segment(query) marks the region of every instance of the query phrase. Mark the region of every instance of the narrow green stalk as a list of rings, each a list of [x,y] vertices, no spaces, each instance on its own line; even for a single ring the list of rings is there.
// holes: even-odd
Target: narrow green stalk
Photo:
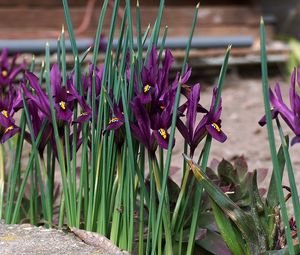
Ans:
[[[59,217],[58,224],[59,228],[62,228],[64,224],[65,208],[65,204],[64,193],[61,193],[60,205],[59,212]]]
[[[119,32],[119,34],[117,48],[115,51],[115,59],[114,66],[118,66],[118,64],[120,61],[120,55],[122,51],[122,44],[124,37],[126,21],[127,21],[127,12],[124,12],[124,15],[122,19],[121,26]]]
[[[99,50],[100,42],[102,31],[102,30],[104,19],[106,12],[109,0],[104,0],[99,18],[96,34],[95,39],[94,47],[93,52],[92,63],[94,67],[95,67],[97,63],[97,59]]]
[[[31,171],[30,176],[30,201],[29,212],[30,224],[35,225],[37,224],[37,191],[36,176],[35,171]]]
[[[280,207],[283,220],[285,228],[286,238],[288,246],[289,254],[295,254],[293,243],[291,236],[291,233],[289,225],[288,215],[285,202],[284,195],[282,187],[280,174],[279,169],[279,164],[276,151],[276,147],[275,143],[274,132],[272,124],[272,120],[269,96],[268,74],[267,69],[267,55],[265,45],[265,31],[263,19],[261,19],[260,26],[260,36],[261,58],[262,82],[262,88],[263,92],[264,100],[265,111],[269,142],[270,149],[275,177],[276,187],[279,199]]]
[[[127,85],[124,83],[120,86],[122,86],[121,90],[123,107],[125,122],[126,138],[126,142],[128,147],[129,161],[128,159],[129,165],[129,169],[128,173],[127,173],[130,179],[129,179],[132,184],[134,183],[134,177],[136,172],[138,172],[136,169],[136,161],[135,163],[133,144],[129,120],[128,104],[125,93],[124,88]],[[129,215],[130,219],[129,219],[131,223],[133,224],[133,221],[134,217],[133,212],[132,210],[132,215]],[[132,191],[131,194],[131,203],[134,203],[133,198],[134,195]],[[133,226],[132,224],[131,228],[131,235],[133,235]],[[135,205],[131,204],[132,208]]]
[[[77,57],[78,55],[78,50],[77,46],[74,32],[71,19],[70,13],[67,0],[62,0],[64,11],[65,16],[67,25],[72,48],[74,59],[76,55]]]
[[[197,222],[202,194],[202,189],[203,191],[202,185],[198,183],[195,196],[194,205],[195,210],[193,212],[192,221],[189,238],[187,250],[187,254],[193,254],[194,242],[197,226]],[[228,62],[231,50],[231,44],[227,49],[224,59],[223,65],[222,65],[218,81],[218,87],[215,104],[214,107],[215,111],[218,107],[220,102],[222,90],[223,90],[224,82],[227,70]],[[208,163],[208,159],[209,157],[212,139],[213,138],[209,135],[208,134],[204,145],[202,159],[201,168],[205,171]]]
[[[54,135],[57,148],[58,159],[60,167],[62,179],[62,183],[64,195],[66,206],[66,210],[68,221],[69,226],[74,226],[75,222],[75,215],[72,215],[72,212],[70,204],[70,200],[69,196],[67,179],[66,168],[66,164],[64,154],[63,144],[62,144],[60,136],[59,137],[58,127],[54,105],[51,87],[50,82],[50,56],[49,45],[47,42],[46,47],[46,67],[45,71],[46,83],[46,88],[50,103],[50,107],[51,113],[52,123],[54,131]]]
[[[57,64],[60,71],[61,69],[61,48],[60,44],[61,44],[60,36],[59,35],[57,42]]]
[[[166,245],[165,249],[166,254],[173,254],[172,241],[172,237],[170,219],[170,212],[167,207],[168,203],[166,202],[163,207],[162,213],[162,217],[165,233],[165,237]],[[161,193],[161,173],[159,172],[157,160],[155,156],[151,155],[151,153],[148,154],[149,164],[149,172],[153,172],[155,183],[156,189],[159,196]],[[152,246],[152,254],[155,249],[156,251],[156,246],[153,246],[153,243]],[[167,202],[168,200],[167,195],[166,193],[166,198],[164,198]],[[158,221],[157,223],[154,229],[156,229],[158,225]],[[163,240],[159,240],[160,244]],[[153,232],[153,233],[157,234],[154,232]]]
[[[153,242],[153,243],[155,247],[157,239],[159,228],[159,227],[161,220],[162,212],[167,184],[167,179],[169,175],[171,161],[173,144],[175,133],[176,124],[177,116],[177,110],[179,103],[180,99],[181,83],[181,79],[180,79],[176,93],[175,101],[174,106],[174,110],[172,116],[172,122],[170,135],[167,153],[165,164],[165,167],[163,173],[162,190],[159,197],[158,217],[158,223],[155,230],[155,234]],[[198,15],[199,3],[196,7],[195,11],[191,30],[188,43],[186,49],[185,57],[184,60],[181,72],[181,76],[184,74],[189,53],[192,39]],[[153,253],[151,254],[154,254],[154,250]]]
[[[76,194],[77,190],[77,182],[76,178],[77,174],[77,154],[76,156],[77,150],[77,142],[78,144],[77,136],[78,132],[76,123],[73,126],[72,148],[72,165],[71,170],[73,194],[73,200],[76,205],[76,213],[77,217],[76,227],[80,228],[79,227],[80,223],[78,220],[80,220],[81,207],[82,203],[81,194]],[[79,61],[79,59],[76,55],[75,60],[75,67],[74,65],[75,73],[75,87],[78,92],[81,85],[81,73]],[[74,108],[73,119],[77,119],[78,115],[78,106],[76,101],[74,104]],[[77,197],[79,197],[78,201]]]
[[[156,206],[156,194],[155,190],[156,188],[155,186],[154,175],[153,171],[150,170],[150,204],[148,204],[149,211],[148,218],[147,237],[146,249],[146,253],[147,255],[150,254],[151,250],[150,246],[151,244],[151,240],[153,243],[154,237],[154,231],[156,224],[157,226],[156,219],[156,211],[157,213]],[[149,169],[150,167],[152,168],[151,164],[149,164]],[[154,247],[153,244],[152,247]]]
[[[1,143],[0,148],[0,219],[2,219],[3,209],[4,194],[5,180],[5,172],[4,155],[5,157],[4,152],[3,146]]]
[[[149,34],[151,26],[149,23],[146,29],[142,38],[142,48],[143,48],[145,44]]]
[[[23,198],[24,191],[28,178],[29,174],[32,169],[33,163],[35,158],[35,154],[33,153],[31,153],[29,158],[27,166],[24,173],[21,185],[19,189],[17,199],[15,204],[13,213],[12,214],[11,223],[16,223],[18,218],[19,212],[21,206],[21,202]],[[45,121],[42,126],[37,137],[35,141],[33,141],[35,147],[37,148],[39,145],[41,141],[43,133],[45,130],[47,123],[47,121]]]
[[[70,154],[71,150],[70,145],[70,130],[68,122],[63,124],[64,134],[64,139],[60,139],[64,145],[66,167],[66,171],[68,180],[68,191],[70,195],[70,197],[69,197],[71,213],[73,216],[76,215],[76,187],[74,181],[74,172],[72,172],[71,167],[71,158]],[[64,27],[62,27],[62,28],[60,39],[61,53],[61,64],[62,82],[62,86],[65,87],[67,82],[66,58],[65,37]],[[78,58],[76,54],[75,59],[77,59]],[[76,43],[75,46],[73,47],[76,47]],[[74,134],[73,137],[75,138]],[[74,53],[75,55],[75,50]]]
[[[107,104],[104,105],[104,88],[106,87],[106,83],[108,75],[109,67],[112,61],[111,56],[111,47],[114,35],[117,12],[119,5],[119,1],[114,1],[114,5],[113,12],[111,19],[109,34],[107,45],[102,82],[101,86],[102,88],[100,94],[100,100],[98,108],[98,116],[96,116],[95,91],[95,74],[93,74],[92,93],[92,106],[93,112],[92,117],[91,140],[91,166],[92,172],[91,189],[93,193],[91,193],[91,201],[95,201],[98,195],[94,193],[97,192],[95,185],[93,187],[94,183],[93,178],[95,178],[95,174],[99,171],[100,163],[100,158],[101,154],[99,145],[102,144],[101,139],[102,135],[102,131],[103,115],[107,108]],[[94,207],[98,204],[93,204],[92,211],[90,210],[89,218],[93,218],[96,208]],[[94,48],[93,64],[96,64],[96,60],[98,51],[99,50]],[[103,29],[102,28],[101,20],[99,20],[99,30]],[[95,72],[96,65],[94,65],[93,67]]]
[[[153,30],[151,38],[147,51],[145,61],[146,64],[148,60],[148,58],[149,56],[153,46],[156,46],[157,44],[158,39],[161,25],[161,22],[165,5],[165,1],[163,0],[160,1],[160,5],[159,7],[157,16]]]
[[[18,137],[16,148],[16,152],[14,156],[12,175],[10,181],[8,193],[8,197],[6,205],[5,218],[5,222],[9,224],[10,223],[12,223],[12,218],[13,208],[15,212],[16,210],[17,206],[14,206],[14,198],[17,191],[18,191],[18,195],[20,194],[20,190],[17,189],[17,180],[20,176],[20,166],[24,141],[25,127],[26,122],[24,110],[22,113],[20,123],[21,132],[19,136]],[[17,214],[15,220],[16,222],[17,216],[19,213],[19,207],[16,213]]]
[[[300,208],[299,197],[297,189],[297,185],[295,181],[294,171],[293,168],[290,156],[288,149],[288,146],[286,142],[280,122],[278,118],[276,118],[276,122],[278,129],[284,154],[287,169],[288,175],[291,191],[293,205],[294,213],[295,218],[297,226],[300,226]],[[297,235],[298,241],[300,244],[300,227],[297,227]]]
[[[159,50],[158,60],[161,61],[162,54],[165,47],[165,42],[167,37],[168,31],[168,26],[166,26],[164,30],[164,31],[161,43],[160,52]]]
[[[180,190],[180,192],[177,200],[176,203],[172,218],[171,226],[172,232],[173,232],[175,228],[175,224],[177,223],[178,214],[181,207],[183,198],[186,192],[186,187],[189,174],[189,171],[185,171],[182,183]]]
[[[25,99],[24,94],[22,94],[22,97],[25,115],[26,115],[27,125],[30,131],[30,135],[32,143],[32,148],[31,153],[34,154],[35,158],[34,166],[30,173],[32,177],[31,178],[33,182],[30,186],[34,186],[36,177],[38,181],[40,189],[42,207],[45,220],[51,225],[51,214],[52,216],[51,210],[52,206],[51,199],[51,195],[50,197],[47,187],[46,190],[46,195],[44,189],[44,184],[42,178],[42,174],[47,185],[48,181],[48,180],[46,168],[45,164],[43,160],[38,160],[40,159],[38,150],[34,143],[35,139],[35,137],[32,124],[30,117],[28,108],[27,103]],[[31,198],[34,202],[34,196],[37,194],[32,194]],[[32,214],[32,219],[34,222],[34,217]],[[46,228],[50,225],[46,224]],[[33,206],[31,209],[34,210]],[[32,171],[35,169],[37,171]]]
[[[137,56],[138,64],[138,73],[139,75],[142,68],[142,55],[143,51],[142,40],[141,23],[141,17],[139,1],[137,0],[136,9],[136,27],[137,45],[137,52],[138,58]],[[139,76],[140,78],[140,75]]]
[[[119,241],[119,237],[120,237],[119,233],[121,216],[122,208],[122,204],[121,206],[122,200],[123,186],[125,173],[126,151],[124,147],[122,151],[123,152],[118,155],[118,159],[117,168],[119,169],[120,175],[118,178],[120,178],[119,185],[118,185],[113,214],[112,219],[112,224],[111,228],[110,237],[111,241],[118,245]]]

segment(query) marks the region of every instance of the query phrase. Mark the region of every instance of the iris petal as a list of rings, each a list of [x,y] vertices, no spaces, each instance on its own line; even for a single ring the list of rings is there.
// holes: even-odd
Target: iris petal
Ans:
[[[212,124],[206,125],[206,128],[208,132],[213,138],[222,143],[226,141],[227,137],[223,131],[217,126],[214,126],[217,124],[213,123]]]

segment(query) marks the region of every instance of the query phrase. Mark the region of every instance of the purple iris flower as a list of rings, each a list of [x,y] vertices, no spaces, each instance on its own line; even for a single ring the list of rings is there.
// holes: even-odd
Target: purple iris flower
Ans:
[[[3,143],[20,131],[20,128],[15,125],[15,121],[13,117],[14,114],[16,110],[15,110],[20,104],[20,98],[18,90],[17,92],[17,96],[11,89],[8,94],[0,99],[0,142]]]
[[[114,104],[113,111],[113,115],[109,121],[108,125],[107,126],[106,131],[115,130],[117,130],[125,123],[124,114],[122,110],[122,102],[121,102],[118,104],[120,105]]]
[[[135,76],[135,91],[136,95],[140,98],[143,104],[147,104],[151,102],[158,103],[154,101],[158,101],[171,89],[176,90],[179,80],[179,74],[177,75],[175,80],[170,86],[169,81],[169,75],[171,67],[174,61],[174,59],[169,49],[166,49],[164,58],[162,62],[162,67],[159,66],[158,55],[156,49],[153,47],[150,53],[150,56],[146,66],[143,66],[141,72],[142,89],[140,91],[138,83],[137,74]],[[189,68],[186,73],[183,77],[184,82],[187,80],[190,74]]]
[[[124,133],[123,128],[121,128],[124,124],[125,122],[122,104],[122,101],[120,100],[119,104],[114,103],[113,108],[113,112],[111,117],[106,128],[103,133],[105,133],[113,130],[114,132],[114,141],[119,149],[120,148],[121,148],[124,142]]]
[[[200,96],[200,84],[198,83],[193,86],[188,96],[188,99],[186,103],[179,107],[179,116],[182,116],[186,110],[186,125],[178,116],[177,123],[177,127],[180,132],[190,146],[191,154],[192,156],[196,148],[202,139],[209,133],[212,137],[218,141],[223,143],[227,138],[223,131],[221,129],[221,122],[220,118],[222,109],[220,101],[219,107],[215,111],[214,108],[216,97],[217,90],[216,87],[213,91],[213,96],[209,112],[199,104]],[[197,126],[195,126],[197,114],[199,112],[205,114]]]
[[[131,123],[131,127],[133,134],[137,140],[143,143],[148,150],[152,153],[154,153],[158,144],[162,149],[168,149],[169,135],[166,130],[169,128],[171,120],[170,107],[164,109],[162,114],[157,113],[150,116],[142,102],[140,98],[136,97],[130,104],[133,113],[136,120],[136,123]]]
[[[53,98],[54,100],[54,107],[56,111],[56,116],[58,120],[61,120],[69,122],[71,121],[73,113],[74,100],[76,100],[79,96],[77,92],[73,86],[73,83],[69,82],[67,82],[66,86],[62,86],[62,78],[57,64],[54,64],[50,72],[50,80]]]
[[[18,54],[16,54],[14,55],[11,63],[10,63],[8,55],[8,50],[6,47],[4,50],[3,48],[0,58],[0,84],[2,87],[11,85],[12,83],[15,79],[18,74],[23,71],[26,66],[26,64],[24,61],[22,64],[18,65],[16,65],[16,61],[18,56]]]
[[[73,111],[74,101],[78,99],[79,96],[72,83],[68,81],[66,86],[62,86],[62,81],[60,72],[56,64],[51,68],[50,78],[51,88],[53,96],[54,106],[56,112],[56,116],[58,121],[62,121],[71,122]],[[40,85],[37,77],[32,73],[26,71],[25,75],[32,89],[35,94],[30,93],[24,85],[22,87],[26,96],[31,99],[46,117],[51,120],[50,102],[47,94],[42,89]]]
[[[272,118],[276,118],[279,114],[282,118],[295,134],[295,137],[291,141],[292,145],[300,142],[300,97],[296,91],[296,81],[300,88],[300,68],[296,69],[295,68],[291,76],[289,96],[290,100],[290,108],[284,103],[281,92],[280,87],[278,83],[275,85],[274,92],[269,88],[270,102],[273,107],[272,111],[271,109]],[[265,116],[258,122],[262,126],[266,124],[266,117]],[[297,82],[296,79],[296,72],[297,70]]]

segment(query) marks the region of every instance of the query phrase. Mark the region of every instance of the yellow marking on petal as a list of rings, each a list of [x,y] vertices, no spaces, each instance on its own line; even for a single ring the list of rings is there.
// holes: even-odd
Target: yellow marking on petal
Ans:
[[[6,110],[2,110],[1,112],[4,117],[8,118],[8,112]]]
[[[6,70],[3,70],[1,73],[1,74],[5,79],[7,77],[8,73]]]
[[[210,124],[213,126],[213,129],[214,127],[217,131],[218,132],[222,131],[221,130],[219,126],[215,123]]]
[[[150,91],[149,90],[151,89],[151,87],[148,83],[147,85],[145,85],[143,90],[145,94],[146,93]]]
[[[111,119],[110,118],[109,124],[114,123],[119,121],[119,118],[115,117]]]
[[[166,140],[167,138],[167,134],[165,130],[166,129],[160,128],[158,131],[163,138],[164,139]]]
[[[4,134],[13,129],[13,126],[9,126],[9,127],[5,129]]]
[[[66,103],[64,101],[60,101],[59,103],[60,107],[64,110],[66,110]]]
[[[162,106],[161,104],[160,109],[164,110],[166,108],[163,104]]]

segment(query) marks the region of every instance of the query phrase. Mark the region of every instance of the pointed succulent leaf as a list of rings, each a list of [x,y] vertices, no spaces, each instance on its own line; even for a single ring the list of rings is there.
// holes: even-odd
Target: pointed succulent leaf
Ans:
[[[258,184],[261,184],[266,178],[269,171],[268,172],[268,168],[259,168],[255,171],[257,171],[257,180]]]
[[[251,210],[250,212],[254,221],[255,226],[258,231],[257,230],[259,237],[259,241],[260,253],[264,252],[269,249],[268,244],[268,231],[267,222],[268,218],[266,220],[264,211],[265,212],[267,208],[261,199],[257,185],[257,173],[255,170],[252,177],[251,190],[250,191],[251,201]],[[268,215],[267,217],[271,217],[273,216]]]
[[[218,166],[218,174],[221,180],[225,182],[227,184],[234,183],[238,183],[237,178],[237,174],[235,169],[231,163],[223,159]]]
[[[248,170],[248,166],[246,160],[244,156],[239,156],[241,157],[237,157],[234,161],[234,168],[236,169],[239,180],[242,181],[244,178]]]

